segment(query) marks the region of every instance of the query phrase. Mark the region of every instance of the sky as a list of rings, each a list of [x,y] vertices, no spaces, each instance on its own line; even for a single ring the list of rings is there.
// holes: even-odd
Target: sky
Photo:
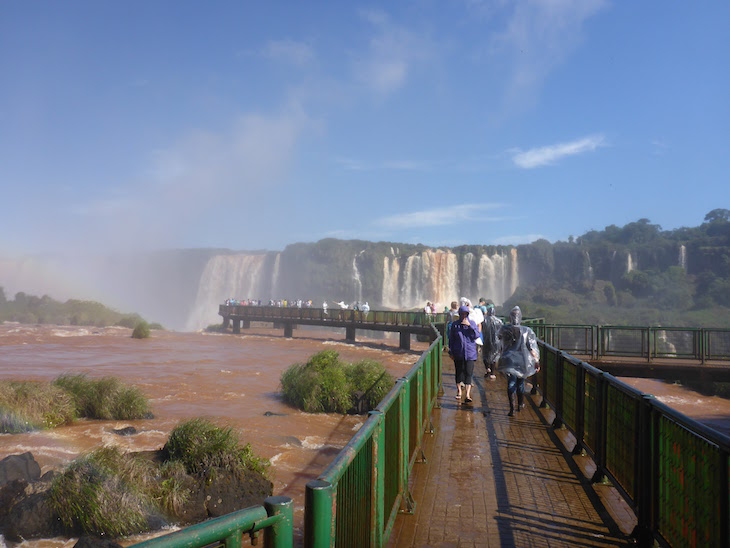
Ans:
[[[552,242],[645,218],[667,230],[700,224],[709,210],[730,207],[730,2],[719,0],[696,2],[580,0],[431,0],[375,2],[276,2],[159,0],[79,1],[0,0],[0,255],[173,248],[283,249],[287,244],[331,238],[417,243],[433,246],[520,244],[544,238]]]

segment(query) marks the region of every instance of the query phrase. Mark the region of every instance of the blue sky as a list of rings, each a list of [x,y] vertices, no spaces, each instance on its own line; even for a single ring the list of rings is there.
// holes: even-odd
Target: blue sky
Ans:
[[[391,2],[95,1],[0,1],[0,254],[147,248],[222,247],[241,250],[282,249],[286,244],[330,237],[452,246],[463,244],[519,244],[542,237],[554,241],[646,218],[666,229],[700,225],[708,210],[730,207],[730,1],[695,2],[579,0],[426,0]]]

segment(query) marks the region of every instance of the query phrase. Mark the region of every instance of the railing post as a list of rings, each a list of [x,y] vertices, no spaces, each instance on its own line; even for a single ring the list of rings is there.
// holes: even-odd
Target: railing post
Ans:
[[[374,548],[382,546],[383,542],[384,516],[384,500],[385,486],[384,482],[385,468],[385,433],[384,414],[380,411],[369,411],[369,416],[378,416],[378,422],[373,432],[372,457],[372,468],[371,472],[373,480],[371,486],[371,545]]]
[[[304,547],[309,548],[325,548],[334,547],[335,541],[335,523],[336,487],[327,481],[319,480],[311,480],[306,484],[305,499]]]
[[[279,496],[270,496],[264,500],[264,506],[269,517],[279,515],[284,516],[281,520],[264,530],[264,544],[265,548],[292,548],[293,544],[293,501],[289,497]]]
[[[563,389],[564,391],[564,355],[562,351],[558,351],[556,355],[556,364],[557,370],[556,374],[555,409],[555,418],[552,424],[553,429],[557,429],[561,428],[563,424],[564,401]]]
[[[653,539],[655,494],[654,489],[658,469],[654,468],[653,456],[655,452],[656,433],[652,424],[652,395],[643,395],[639,406],[637,435],[638,447],[638,456],[635,471],[635,479],[636,491],[634,497],[634,501],[636,509],[637,523],[631,535],[641,547],[650,545]]]

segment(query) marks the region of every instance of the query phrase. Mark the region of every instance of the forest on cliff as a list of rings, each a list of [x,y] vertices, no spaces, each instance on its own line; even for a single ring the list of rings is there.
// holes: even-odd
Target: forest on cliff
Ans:
[[[730,327],[730,210],[718,209],[708,212],[701,226],[665,231],[645,218],[621,227],[611,225],[600,231],[591,231],[579,237],[553,244],[538,240],[524,249],[533,256],[534,264],[544,264],[543,271],[553,275],[537,277],[526,283],[522,281],[516,292],[504,304],[504,310],[518,303],[530,316],[543,316],[552,323],[702,326]],[[618,253],[632,258],[635,266],[617,272],[612,260]],[[582,250],[583,259],[575,250]]]

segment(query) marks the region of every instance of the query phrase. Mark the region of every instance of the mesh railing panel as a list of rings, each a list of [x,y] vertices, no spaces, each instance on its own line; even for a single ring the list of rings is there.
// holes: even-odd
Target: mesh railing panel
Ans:
[[[419,430],[418,419],[418,394],[419,388],[417,379],[419,378],[414,375],[409,384],[409,391],[410,395],[408,405],[409,403],[409,450],[408,457],[410,462],[414,455],[418,441],[418,434]]]
[[[603,355],[610,356],[637,356],[642,357],[646,356],[646,337],[647,329],[639,328],[607,327],[602,327],[600,332],[601,342],[601,351]]]
[[[713,330],[705,330],[705,335],[706,339],[705,344],[705,358],[713,360],[730,360],[730,330]]]
[[[598,403],[599,401],[599,385],[597,377],[586,372],[585,379],[584,423],[584,442],[589,449],[595,454],[597,449],[598,431],[600,411]]]
[[[546,372],[547,380],[546,378],[547,385],[546,389],[548,401],[553,403],[553,406],[557,400],[557,380],[558,376],[557,355],[555,352],[550,351],[546,352],[545,361]]]
[[[607,389],[606,445],[606,468],[623,488],[632,500],[635,498],[636,443],[637,437],[636,427],[639,401],[635,398],[610,384]]]
[[[721,522],[729,517],[721,515],[720,497],[726,495],[717,480],[722,466],[727,466],[718,447],[688,430],[665,416],[659,418],[659,521],[658,525],[660,534],[673,546],[722,546],[721,531]]]
[[[658,357],[693,358],[700,359],[699,335],[700,331],[696,329],[689,329],[685,330],[675,329],[653,329],[653,356]]]
[[[384,510],[385,520],[384,527],[386,527],[392,516],[393,512],[397,512],[396,502],[398,493],[401,486],[401,469],[399,463],[400,441],[400,421],[399,412],[403,396],[403,391],[400,397],[389,408],[386,412],[384,421],[385,435],[384,490]]]
[[[550,343],[553,346],[570,354],[591,355],[593,351],[592,329],[591,326],[553,326],[553,332],[552,337],[554,342]]]
[[[352,462],[344,472],[337,485],[336,512],[335,545],[344,547],[355,546],[369,546],[371,541],[372,517],[372,470],[373,440],[371,435],[364,444]]]
[[[567,360],[563,360],[563,378],[562,419],[565,424],[574,431],[577,425],[576,414],[577,371],[577,366]]]

